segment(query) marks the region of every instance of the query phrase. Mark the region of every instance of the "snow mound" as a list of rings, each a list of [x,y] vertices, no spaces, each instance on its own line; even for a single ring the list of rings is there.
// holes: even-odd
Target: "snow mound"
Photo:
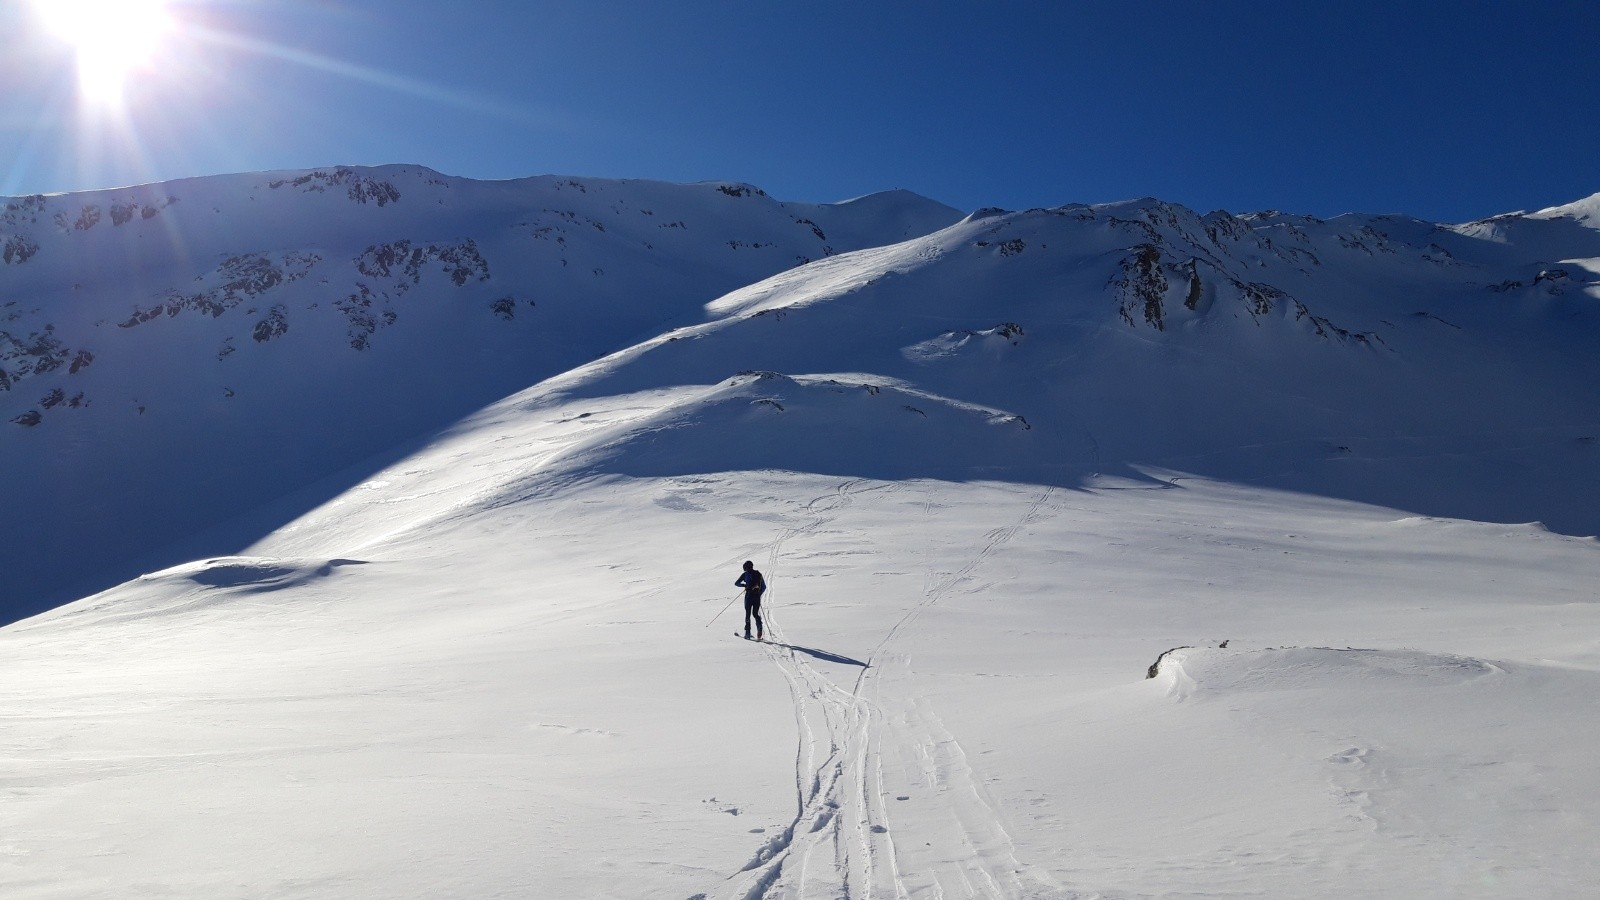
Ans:
[[[944,359],[981,353],[988,356],[1019,344],[1024,334],[1022,326],[1012,323],[1004,323],[993,328],[981,330],[958,330],[946,331],[935,337],[904,348],[902,353],[909,361],[929,363]]]
[[[103,624],[161,617],[198,614],[211,607],[227,607],[234,601],[279,593],[297,600],[305,597],[292,591],[335,576],[341,568],[366,564],[362,560],[253,557],[223,557],[192,562],[150,574],[36,618],[22,626],[53,621],[80,624]]]
[[[187,580],[201,587],[242,590],[253,593],[269,592],[294,587],[317,578],[327,577],[343,566],[365,564],[359,560],[337,559],[322,561],[268,559],[245,557],[225,557],[184,565],[148,576],[144,580],[171,578]]]
[[[578,470],[648,477],[765,469],[887,478],[941,477],[959,479],[997,477],[1013,467],[1036,468],[1046,461],[1046,448],[1023,415],[917,390],[895,380],[865,374],[789,375],[772,372],[744,372],[708,389],[681,396],[653,416],[628,424],[626,434],[607,433],[571,460]],[[1088,453],[1080,459],[1056,458],[1054,463],[1089,465]]]
[[[1503,671],[1485,661],[1453,655],[1407,650],[1308,648],[1282,648],[1257,650],[1185,649],[1170,652],[1159,666],[1157,676],[1169,678],[1175,696],[1351,689],[1388,691],[1455,686]]]
[[[1474,645],[1505,648],[1505,658],[1403,649],[1178,649],[1169,652],[1136,703],[1129,692],[1110,693],[1087,713],[1105,745],[1051,762],[1068,773],[1059,789],[1071,793],[1079,810],[1110,809],[1115,823],[1097,822],[1095,848],[1073,860],[1088,884],[1116,884],[1119,896],[1167,894],[1156,881],[1127,885],[1126,856],[1159,828],[1163,858],[1185,860],[1184,887],[1191,895],[1492,897],[1570,895],[1569,886],[1593,882],[1591,819],[1572,811],[1573,798],[1591,790],[1597,673],[1591,668],[1518,659],[1513,628],[1483,634]],[[1270,861],[1245,851],[1270,834],[1275,848]],[[1372,865],[1373,853],[1393,853],[1394,867]],[[1394,587],[1385,585],[1372,602],[1392,604]],[[1123,807],[1140,813],[1118,818]]]

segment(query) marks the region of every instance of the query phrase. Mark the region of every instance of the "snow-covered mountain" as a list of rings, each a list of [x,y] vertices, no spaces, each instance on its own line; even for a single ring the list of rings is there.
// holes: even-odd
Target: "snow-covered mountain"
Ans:
[[[117,586],[0,631],[0,714],[12,725],[13,801],[0,812],[0,883],[9,895],[356,896],[1582,896],[1595,879],[1600,802],[1585,749],[1597,738],[1600,431],[1600,199],[1450,226],[1391,216],[1204,215],[1158,200],[969,215],[899,192],[824,207],[779,203],[751,187],[548,178],[488,185],[400,167],[246,176],[7,203],[0,468],[12,512],[3,570],[18,613],[114,582]],[[734,642],[733,576],[752,558],[769,579],[767,646]]]
[[[769,410],[792,413],[718,443],[714,456],[675,464],[899,475],[985,473],[1056,482],[1153,463],[1442,514],[1543,523],[1572,534],[1600,531],[1591,479],[1597,423],[1593,294],[1600,235],[1591,218],[1596,201],[1451,227],[1386,216],[1200,215],[1158,200],[968,216],[900,191],[829,206],[783,204],[744,184],[675,185],[561,177],[484,184],[407,166],[213,178],[91,194],[5,202],[0,394],[6,496],[26,537],[7,546],[12,615],[40,610],[153,568],[227,549],[235,534],[198,546],[183,539],[345,472],[279,509],[277,525],[350,486],[404,444],[546,377],[603,393],[725,384],[721,396],[662,411],[662,417],[735,415],[748,392],[727,381],[746,371],[781,372]],[[850,405],[826,383],[844,372],[900,401]],[[647,456],[626,465],[661,474],[672,468],[652,442]],[[936,441],[883,412],[930,419]],[[842,432],[834,441],[797,440],[823,427]]]
[[[25,539],[10,542],[0,563],[11,582],[0,615],[30,613],[182,558],[182,550],[151,557],[172,542],[316,482],[527,386],[684,321],[699,322],[701,306],[724,293],[814,259],[923,234],[959,219],[957,211],[901,191],[830,205],[784,204],[745,184],[687,185],[550,177],[489,184],[398,166],[206,178],[123,190],[4,201],[0,221],[0,422],[7,432],[0,456],[8,505]]]

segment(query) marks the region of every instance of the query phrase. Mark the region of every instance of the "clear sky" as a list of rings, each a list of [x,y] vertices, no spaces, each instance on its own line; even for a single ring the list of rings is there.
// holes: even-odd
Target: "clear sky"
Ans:
[[[545,174],[753,182],[783,200],[828,201],[903,187],[960,207],[1028,207],[1158,196],[1200,209],[1401,212],[1446,222],[1563,203],[1600,191],[1600,5],[1596,0],[1239,2],[1190,0],[1007,2],[555,0],[0,0],[0,195],[69,191],[227,172],[400,162],[483,179]]]

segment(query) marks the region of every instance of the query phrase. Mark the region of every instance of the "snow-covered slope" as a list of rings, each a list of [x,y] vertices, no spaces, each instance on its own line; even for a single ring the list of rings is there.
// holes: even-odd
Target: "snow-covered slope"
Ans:
[[[675,320],[699,321],[701,306],[725,292],[815,258],[926,233],[959,219],[956,211],[902,191],[831,205],[782,204],[749,185],[719,183],[695,185],[548,177],[489,184],[398,166],[216,177],[107,192],[6,200],[0,218],[0,426],[0,469],[13,518],[27,539],[9,544],[0,560],[12,583],[0,615],[35,611],[183,557],[148,555],[186,535],[303,487],[540,380],[656,333]]]
[[[1155,200],[937,219],[923,200],[891,194],[803,213],[772,203],[791,228],[858,232],[858,248],[759,273],[696,268],[669,309],[643,314],[621,293],[562,313],[584,329],[523,339],[562,360],[511,389],[479,369],[441,364],[428,346],[477,347],[510,322],[441,313],[407,344],[403,303],[437,275],[455,297],[449,258],[378,255],[349,244],[340,266],[388,269],[395,320],[354,351],[348,317],[317,307],[280,334],[206,365],[268,353],[304,328],[322,349],[296,361],[373,360],[390,337],[403,351],[361,387],[373,399],[420,391],[398,371],[409,363],[458,390],[503,389],[438,430],[401,440],[358,417],[293,418],[317,396],[286,392],[272,421],[317,463],[190,545],[217,548],[0,631],[0,716],[7,720],[12,800],[0,808],[0,887],[7,896],[382,897],[474,896],[687,897],[1584,896],[1596,879],[1600,802],[1584,749],[1596,742],[1600,555],[1597,531],[1596,231],[1571,207],[1450,227],[1384,216],[1203,215]],[[179,403],[186,443],[147,439],[171,458],[173,502],[215,507],[215,489],[180,472],[243,446]],[[768,574],[768,645],[741,642],[733,579],[748,558]],[[741,186],[632,186],[713,203],[700,229],[713,229],[723,202],[773,203]],[[114,333],[249,320],[245,301],[210,320],[183,311]],[[47,443],[75,409],[56,406],[5,437]],[[600,246],[584,261],[642,285],[640,258],[605,266]],[[26,540],[29,516],[12,516],[17,542],[59,569],[65,557]],[[111,495],[142,529],[162,525],[121,490]],[[337,472],[363,434],[382,451]],[[690,296],[712,274],[733,281],[720,296]],[[586,181],[585,198],[625,187]],[[230,455],[209,471],[229,485]]]
[[[1590,475],[1600,463],[1600,393],[1585,388],[1600,378],[1600,358],[1590,351],[1600,333],[1600,269],[1581,260],[1540,257],[1541,247],[1490,242],[1412,221],[1350,216],[1326,223],[1270,217],[1199,216],[1169,204],[1144,202],[977,217],[922,239],[817,262],[727,295],[710,306],[711,322],[676,330],[552,381],[540,390],[559,396],[615,395],[687,385],[728,384],[718,401],[758,400],[699,470],[743,466],[888,477],[981,475],[1067,486],[1093,472],[1129,475],[1149,465],[1378,503],[1428,514],[1543,523],[1570,534],[1600,532],[1600,496]],[[681,474],[652,437],[646,451],[609,465],[631,474]],[[979,409],[959,437],[931,409]],[[829,442],[796,440],[831,418],[839,424]],[[737,372],[778,372],[784,377],[726,382]],[[1539,272],[1520,284],[1508,275]]]

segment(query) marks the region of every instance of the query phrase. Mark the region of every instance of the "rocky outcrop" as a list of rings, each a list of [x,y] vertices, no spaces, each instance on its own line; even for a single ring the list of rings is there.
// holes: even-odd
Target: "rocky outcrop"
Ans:
[[[68,347],[56,337],[54,325],[46,325],[43,330],[23,336],[0,330],[0,390],[8,390],[13,384],[30,376],[51,372],[66,366],[70,374],[75,374],[94,361],[90,351]]]
[[[400,320],[395,302],[423,282],[429,269],[442,273],[455,288],[491,280],[489,264],[471,239],[452,244],[422,244],[404,240],[370,246],[354,260],[356,271],[370,280],[356,283],[354,291],[333,304],[344,314],[349,324],[349,345],[358,351],[368,349],[373,333]],[[491,308],[503,318],[511,319],[516,305],[513,299],[509,306],[495,305]]]
[[[1165,310],[1165,297],[1171,286],[1163,270],[1161,250],[1153,244],[1146,243],[1136,247],[1133,254],[1125,258],[1119,265],[1119,273],[1113,277],[1112,283],[1119,302],[1119,315],[1130,327],[1138,324],[1136,317],[1157,330],[1164,330]]]
[[[1259,325],[1272,316],[1307,323],[1315,336],[1356,346],[1382,343],[1376,332],[1345,329],[1316,314],[1282,287],[1238,274],[1262,268],[1261,256],[1268,255],[1293,264],[1298,274],[1310,276],[1309,266],[1321,266],[1309,236],[1277,214],[1257,214],[1297,242],[1303,242],[1303,248],[1285,247],[1251,231],[1248,220],[1215,213],[1205,218],[1203,227],[1197,228],[1184,215],[1162,206],[1136,218],[1115,215],[1107,218],[1114,226],[1151,239],[1134,245],[1121,260],[1109,283],[1119,318],[1130,327],[1148,326],[1158,331],[1166,331],[1176,313],[1198,319],[1241,310]],[[1335,241],[1374,254],[1396,252],[1389,238],[1375,229],[1364,227],[1353,232],[1335,235]],[[1178,263],[1183,253],[1195,254]]]
[[[453,244],[414,244],[408,239],[390,243],[370,246],[354,260],[357,271],[368,278],[394,279],[394,288],[401,293],[421,282],[424,268],[430,264],[440,267],[458,288],[472,281],[487,281],[491,278],[488,264],[479,251],[475,242],[468,240]]]
[[[18,236],[6,236],[0,246],[0,258],[8,265],[25,263],[39,251],[39,246],[31,240]]]
[[[516,311],[519,302],[515,296],[507,296],[493,301],[490,305],[491,312],[498,317],[506,321],[511,321],[515,319]],[[525,300],[526,305],[531,308],[537,305],[534,300]]]
[[[1335,325],[1326,317],[1315,315],[1300,301],[1291,301],[1295,310],[1295,321],[1308,323],[1316,336],[1342,343],[1370,346],[1383,342],[1375,332],[1353,332]]]
[[[159,304],[135,309],[129,318],[117,324],[124,328],[131,328],[164,316],[171,318],[186,312],[197,312],[215,318],[247,301],[263,295],[284,284],[295,282],[307,276],[323,258],[313,253],[290,252],[277,254],[250,253],[230,257],[211,272],[196,279],[202,282],[215,282],[216,286],[201,291],[187,292],[172,291],[165,294]]]
[[[401,193],[392,182],[367,176],[345,167],[340,167],[330,172],[314,171],[292,179],[280,179],[269,182],[267,186],[275,190],[287,187],[297,188],[306,193],[320,193],[342,188],[351,201],[361,204],[371,203],[380,207],[401,200]]]
[[[272,308],[268,313],[266,317],[257,322],[252,331],[252,336],[255,341],[264,343],[287,333],[289,328],[286,308],[280,305]]]

